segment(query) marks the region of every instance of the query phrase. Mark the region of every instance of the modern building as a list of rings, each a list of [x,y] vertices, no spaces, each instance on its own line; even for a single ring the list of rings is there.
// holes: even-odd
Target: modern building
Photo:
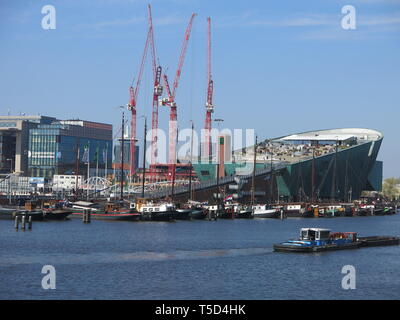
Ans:
[[[345,128],[305,132],[266,140],[261,142],[257,145],[256,168],[267,172],[256,179],[256,190],[264,192],[267,201],[310,201],[314,200],[339,201],[349,201],[360,197],[362,191],[382,191],[382,179],[383,163],[376,160],[383,138],[383,134],[375,130],[359,128]],[[250,146],[244,149],[233,151],[233,162],[223,164],[225,177],[245,175],[251,175],[254,164],[254,146]],[[199,180],[204,181],[215,179],[217,166],[215,163],[192,164]],[[247,189],[252,185],[248,183]]]
[[[13,172],[21,176],[52,178],[54,174],[75,174],[88,175],[87,159],[83,159],[86,149],[89,160],[89,176],[96,174],[103,176],[106,170],[112,171],[112,125],[82,120],[58,120],[54,117],[21,115],[19,116],[0,116],[0,174],[5,174]]]
[[[27,176],[28,168],[29,135],[31,129],[35,129],[39,125],[50,124],[57,119],[52,117],[42,116],[41,115],[35,116],[19,115],[21,116],[0,116],[0,173],[7,173],[14,172]]]
[[[116,180],[120,181],[122,162],[122,144],[123,146],[124,155],[123,160],[123,171],[126,178],[130,173],[130,158],[131,143],[130,139],[127,134],[122,142],[122,138],[117,139],[117,143],[114,147],[114,157],[113,168],[115,172],[115,176]],[[135,152],[135,169],[139,168],[138,167],[139,159],[139,146],[135,146],[136,151]]]
[[[59,175],[64,174],[75,174],[88,176],[88,167],[87,163],[89,162],[89,175],[105,175],[106,168],[110,171],[112,162],[112,125],[82,120],[58,120],[47,124],[40,124],[35,128],[29,130],[28,167],[29,176],[38,177],[52,178],[55,174]]]

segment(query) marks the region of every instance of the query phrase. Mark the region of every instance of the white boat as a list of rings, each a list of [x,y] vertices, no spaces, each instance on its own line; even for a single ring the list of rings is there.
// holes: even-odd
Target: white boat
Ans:
[[[279,209],[271,207],[270,205],[264,204],[258,204],[260,205],[255,205],[252,207],[253,211],[253,214],[254,218],[277,218],[280,216],[280,212]]]
[[[155,203],[150,202],[146,203],[137,204],[137,209],[141,214],[141,220],[162,221],[167,221],[175,219],[177,213],[176,206],[172,203],[161,203],[157,204]]]

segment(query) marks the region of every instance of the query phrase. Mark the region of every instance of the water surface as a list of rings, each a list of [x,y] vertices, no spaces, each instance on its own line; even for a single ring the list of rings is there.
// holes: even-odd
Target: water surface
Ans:
[[[0,299],[400,299],[400,246],[395,246],[309,254],[273,253],[272,244],[297,237],[300,227],[318,227],[329,228],[335,231],[357,231],[361,236],[374,235],[400,235],[400,214],[395,216],[311,219],[286,219],[282,221],[272,219],[162,222],[114,222],[93,220],[90,224],[84,224],[79,220],[44,222],[34,222],[32,231],[15,231],[12,220],[0,220]],[[344,290],[341,286],[343,266],[351,264],[356,268],[356,290]],[[41,286],[43,265],[54,265],[56,272],[56,290],[44,290]]]

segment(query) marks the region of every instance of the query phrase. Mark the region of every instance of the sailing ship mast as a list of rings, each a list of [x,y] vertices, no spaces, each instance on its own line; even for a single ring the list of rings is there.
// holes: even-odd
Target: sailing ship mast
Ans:
[[[144,132],[143,145],[143,164],[142,181],[142,191],[141,195],[143,199],[144,197],[145,183],[146,165],[146,144],[147,126],[147,120],[145,116]]]
[[[251,199],[251,203],[252,207],[254,205],[255,191],[255,177],[256,165],[256,161],[257,143],[257,137],[256,135],[254,149],[253,167],[252,184]]]

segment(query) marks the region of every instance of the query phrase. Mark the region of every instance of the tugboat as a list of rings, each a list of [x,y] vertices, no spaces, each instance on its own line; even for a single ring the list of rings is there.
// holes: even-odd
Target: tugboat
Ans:
[[[161,203],[157,204],[152,202],[149,202],[145,199],[137,199],[136,204],[136,208],[141,215],[141,220],[148,221],[174,221],[177,215],[176,206],[172,203]]]
[[[361,204],[358,208],[357,212],[355,213],[359,216],[372,216],[374,212],[375,206],[373,205],[369,205]]]
[[[57,202],[52,205],[49,203],[43,203],[42,209],[46,220],[65,220],[72,213],[72,209],[68,208],[65,208],[62,204],[62,202]]]
[[[304,203],[293,203],[291,204],[285,204],[283,208],[285,217],[312,217],[314,216],[314,212],[312,207]]]
[[[207,211],[200,202],[192,201],[194,200],[189,200],[187,203],[182,206],[182,208],[177,209],[178,212],[177,217],[180,213],[181,218],[186,216],[181,213],[186,213],[188,209],[189,212],[186,219],[194,219],[198,220],[205,219],[207,216]],[[175,219],[179,219],[178,217]]]
[[[251,206],[245,206],[240,204],[236,204],[235,206],[234,204],[234,214],[235,218],[244,219],[251,219],[255,216],[253,216],[253,211]]]
[[[275,244],[273,247],[275,252],[301,252],[305,253],[335,250],[352,249],[356,249],[362,247],[375,246],[398,245],[400,242],[400,238],[397,237],[387,236],[357,237],[357,232],[341,232],[331,233],[330,229],[312,228],[302,228],[300,231],[300,238],[297,240],[290,240],[279,244]]]
[[[279,218],[280,216],[280,210],[271,206],[266,204],[261,204],[263,205],[258,204],[253,206],[253,214],[254,218]]]

